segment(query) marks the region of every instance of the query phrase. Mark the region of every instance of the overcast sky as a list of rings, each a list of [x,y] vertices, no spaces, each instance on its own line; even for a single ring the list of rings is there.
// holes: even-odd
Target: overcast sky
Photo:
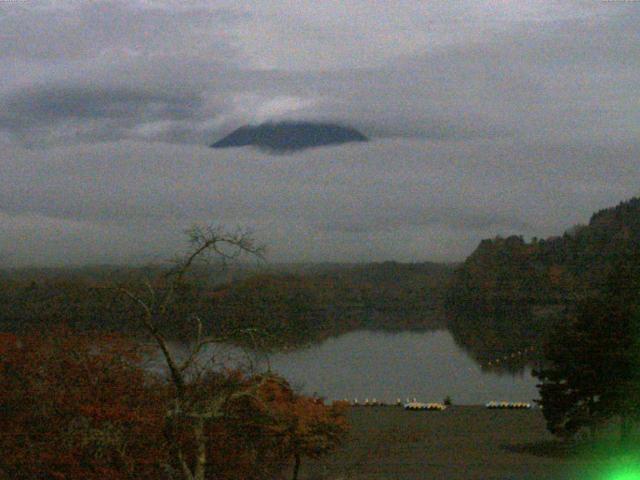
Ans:
[[[274,261],[382,261],[463,260],[483,238],[514,234],[543,237],[559,234],[574,224],[587,222],[591,213],[640,193],[640,2],[572,0],[237,0],[113,1],[19,0],[0,2],[0,264],[13,266],[158,261],[184,248],[183,230],[196,222],[251,227]],[[279,119],[331,120],[356,127],[373,140],[367,143],[307,150],[297,154],[273,155],[250,148],[215,150],[206,147],[241,125]]]

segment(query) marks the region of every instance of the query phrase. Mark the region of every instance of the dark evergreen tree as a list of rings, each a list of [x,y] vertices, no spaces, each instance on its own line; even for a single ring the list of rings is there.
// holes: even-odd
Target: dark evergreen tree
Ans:
[[[621,258],[607,279],[605,287],[600,295],[582,300],[568,320],[557,326],[550,337],[545,350],[546,366],[534,374],[542,381],[539,387],[543,411],[549,430],[559,436],[570,437],[587,426],[594,431],[599,424],[614,417],[620,417],[622,440],[628,436],[631,425],[640,418],[640,312],[639,307],[640,266],[636,253],[631,252]]]

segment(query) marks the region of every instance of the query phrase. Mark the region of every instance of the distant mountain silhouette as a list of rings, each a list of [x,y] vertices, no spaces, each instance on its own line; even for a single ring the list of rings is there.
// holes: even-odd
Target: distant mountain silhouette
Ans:
[[[212,148],[224,148],[248,146],[253,146],[278,153],[297,151],[309,148],[340,144],[351,142],[365,142],[369,139],[354,128],[328,123],[302,122],[292,122],[265,123],[255,126],[248,125],[239,128],[220,140],[211,145]]]

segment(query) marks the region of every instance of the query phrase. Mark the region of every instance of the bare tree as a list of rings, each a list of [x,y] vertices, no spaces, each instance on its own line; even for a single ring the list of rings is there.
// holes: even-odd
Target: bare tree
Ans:
[[[170,447],[172,459],[178,470],[167,467],[171,477],[186,480],[204,480],[206,475],[207,453],[206,423],[225,416],[225,406],[232,402],[247,398],[258,403],[257,393],[263,383],[275,377],[265,375],[236,391],[225,390],[213,395],[208,392],[206,396],[194,394],[194,379],[189,376],[197,367],[198,356],[207,345],[225,340],[219,336],[205,335],[202,320],[196,315],[190,316],[195,325],[195,337],[183,359],[170,349],[167,339],[161,328],[176,297],[176,292],[196,263],[211,258],[227,262],[246,255],[259,259],[263,258],[264,248],[255,242],[250,232],[243,230],[230,232],[218,227],[196,227],[187,231],[190,244],[189,252],[183,257],[176,260],[174,267],[163,274],[160,282],[153,283],[146,279],[143,290],[138,290],[122,286],[119,291],[137,304],[141,312],[139,318],[142,328],[149,334],[160,351],[169,373],[169,378],[174,391],[165,416],[165,435]],[[190,429],[195,450],[190,459],[177,440],[176,435],[177,426],[186,424]]]

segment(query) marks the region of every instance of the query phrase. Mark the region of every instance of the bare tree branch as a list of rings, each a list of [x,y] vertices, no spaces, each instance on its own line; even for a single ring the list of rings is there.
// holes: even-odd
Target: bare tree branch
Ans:
[[[191,245],[191,252],[166,274],[166,278],[175,277],[177,283],[181,282],[196,260],[213,252],[217,258],[223,260],[233,260],[244,254],[250,255],[259,259],[263,259],[265,250],[264,246],[256,244],[253,238],[253,232],[249,230],[237,229],[230,234],[220,227],[213,226],[203,227],[195,225],[186,231]]]
[[[260,382],[238,392],[222,394],[203,404],[188,399],[187,380],[189,371],[197,367],[197,358],[204,347],[211,343],[218,342],[228,339],[223,337],[203,337],[204,329],[202,319],[196,315],[192,316],[196,329],[196,339],[184,361],[178,362],[170,349],[167,341],[159,329],[165,320],[170,307],[175,300],[176,290],[197,261],[210,255],[225,262],[236,259],[245,254],[263,260],[264,247],[255,243],[251,231],[238,229],[230,233],[219,227],[210,226],[206,227],[194,226],[186,232],[191,246],[189,253],[171,269],[163,275],[161,284],[157,287],[147,279],[143,283],[149,295],[148,302],[129,288],[122,287],[117,290],[143,309],[140,318],[141,324],[154,340],[161,351],[170,374],[170,378],[176,390],[172,408],[167,413],[165,431],[169,442],[173,441],[174,461],[179,465],[183,480],[204,480],[207,461],[205,421],[223,414],[224,407],[228,402],[247,397],[259,402],[256,393],[268,377],[263,377]],[[173,437],[176,418],[187,418],[192,420],[190,426],[195,444],[196,454],[192,465],[189,464],[181,447]],[[254,343],[253,331],[248,331]]]

